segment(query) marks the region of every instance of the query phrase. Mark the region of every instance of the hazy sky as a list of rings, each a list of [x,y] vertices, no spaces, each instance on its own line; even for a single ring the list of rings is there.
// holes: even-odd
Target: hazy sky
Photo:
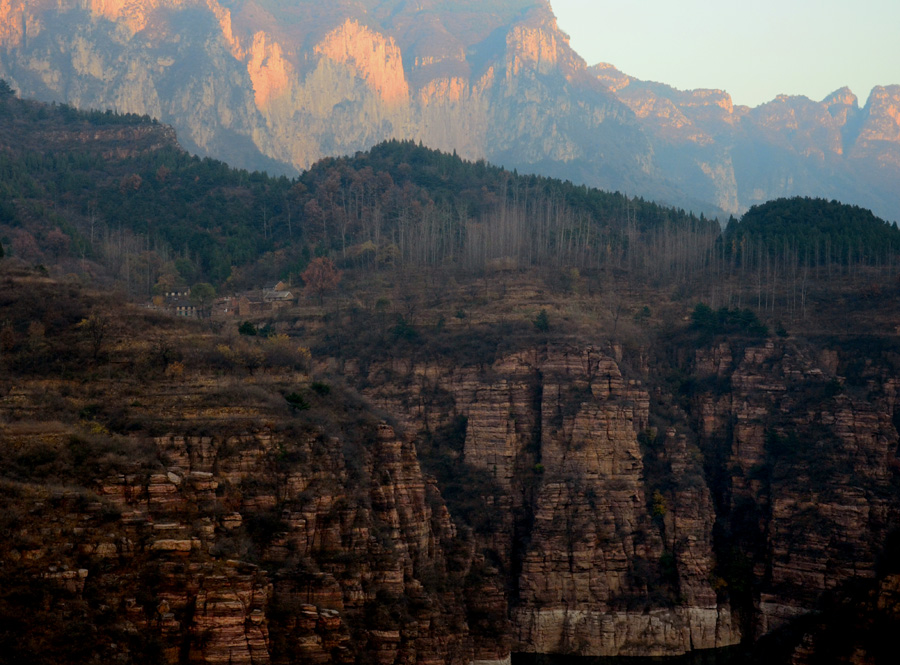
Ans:
[[[736,104],[755,106],[770,100],[779,94],[800,94],[818,101],[840,87],[849,86],[863,105],[874,85],[900,84],[900,0],[617,0],[550,0],[561,28],[570,35],[573,48],[591,65],[604,61],[637,78],[666,83],[681,89],[718,88],[730,92]]]

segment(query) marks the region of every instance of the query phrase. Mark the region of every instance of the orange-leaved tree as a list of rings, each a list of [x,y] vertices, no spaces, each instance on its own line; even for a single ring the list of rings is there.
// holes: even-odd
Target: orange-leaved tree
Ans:
[[[318,298],[320,305],[325,294],[336,289],[341,279],[341,273],[330,259],[325,257],[320,257],[312,260],[301,275],[304,282],[304,294],[310,297],[314,296]]]

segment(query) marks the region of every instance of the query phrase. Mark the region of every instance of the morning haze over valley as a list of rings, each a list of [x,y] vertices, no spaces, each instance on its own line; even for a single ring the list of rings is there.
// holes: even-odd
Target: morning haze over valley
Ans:
[[[735,104],[726,89],[678,89],[578,55],[547,0],[0,0],[0,663],[528,665],[895,663],[900,613],[900,132],[900,75],[866,91],[840,87],[820,100],[786,93],[753,107]],[[896,12],[871,0],[872,34]],[[671,45],[640,43],[664,60]],[[592,6],[581,23],[602,20]]]

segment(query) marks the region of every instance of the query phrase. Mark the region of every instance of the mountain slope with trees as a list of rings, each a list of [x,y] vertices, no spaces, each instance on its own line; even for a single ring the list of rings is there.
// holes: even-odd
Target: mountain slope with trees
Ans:
[[[752,662],[890,661],[900,578],[891,562],[900,530],[898,283],[892,245],[897,230],[858,208],[821,200],[774,200],[722,231],[717,222],[635,198],[467,161],[408,142],[390,141],[352,157],[323,160],[294,180],[239,170],[182,152],[170,129],[148,118],[38,104],[7,95],[1,100],[0,269],[0,662],[359,663],[504,661],[512,653],[661,656],[734,645]],[[210,309],[214,297],[282,279],[306,282],[295,302],[242,315]],[[127,303],[184,283],[202,317],[184,318]],[[851,238],[855,254],[785,252],[810,228],[813,246]],[[739,233],[754,255],[735,254],[728,239]]]
[[[390,141],[356,157],[324,160],[295,180],[232,169],[223,163],[189,156],[178,147],[170,130],[146,118],[97,112],[82,113],[66,106],[51,106],[9,98],[3,101],[5,149],[0,159],[4,179],[0,199],[4,237],[16,256],[35,263],[63,260],[101,263],[135,295],[148,295],[157,283],[208,281],[221,285],[230,279],[240,285],[298,276],[312,256],[333,254],[342,264],[365,266],[439,265],[456,264],[482,270],[491,261],[511,262],[515,266],[572,264],[587,266],[638,260],[640,252],[628,244],[665,229],[688,228],[707,234],[715,232],[716,223],[645,201],[534,176],[522,176],[481,162],[472,163],[407,142]]]
[[[607,65],[588,66],[571,48],[547,0],[329,2],[264,0],[119,0],[85,3],[80,0],[9,0],[0,10],[0,73],[27,96],[88,108],[109,108],[153,116],[175,127],[184,146],[197,155],[215,157],[240,167],[293,175],[324,157],[351,154],[390,139],[410,140],[465,157],[642,197],[711,216],[737,214],[768,199],[801,195],[836,199],[867,207],[885,219],[896,220],[900,203],[895,185],[900,175],[899,86],[876,87],[864,102],[844,88],[819,101],[785,95],[754,109],[734,105],[728,93],[718,90],[679,91],[663,84],[640,81]]]
[[[890,224],[876,217],[871,211],[855,206],[845,205],[833,200],[798,198],[780,199],[752,207],[739,221],[731,220],[725,231],[724,240],[737,256],[743,252],[745,261],[750,259],[748,246],[761,243],[767,246],[771,252],[791,255],[794,261],[805,266],[819,266],[834,263],[876,265],[893,260],[900,242],[900,232],[896,223]]]
[[[139,299],[176,286],[207,282],[227,291],[298,279],[314,256],[329,256],[340,267],[366,271],[459,269],[473,274],[496,270],[603,271],[657,283],[705,282],[726,292],[729,278],[755,276],[757,305],[773,302],[775,288],[791,290],[791,313],[803,305],[810,267],[819,275],[882,266],[893,272],[898,245],[896,229],[861,208],[817,199],[784,199],[756,207],[721,231],[716,221],[639,199],[461,159],[408,142],[390,141],[352,157],[324,159],[295,180],[231,168],[220,162],[190,156],[180,149],[171,130],[146,117],[90,112],[20,100],[10,95],[0,101],[5,149],[0,154],[0,239],[8,253],[30,263],[58,264],[63,270],[114,280]]]

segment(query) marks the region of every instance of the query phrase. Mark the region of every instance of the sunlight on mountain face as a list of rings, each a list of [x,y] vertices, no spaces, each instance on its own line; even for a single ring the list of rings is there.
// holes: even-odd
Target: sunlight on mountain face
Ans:
[[[401,103],[409,98],[409,88],[404,74],[403,59],[400,50],[393,39],[374,32],[352,20],[348,19],[338,28],[326,36],[324,40],[315,47],[315,53],[326,57],[338,63],[352,67],[356,74],[360,78],[386,103]]]
[[[0,0],[0,74],[24,93],[90,108],[112,108],[153,115],[175,126],[181,141],[194,153],[222,158],[240,166],[293,174],[325,156],[352,153],[389,138],[409,139],[472,159],[482,159],[609,189],[631,192],[712,215],[738,214],[752,205],[776,196],[811,194],[858,202],[893,220],[900,195],[894,186],[900,166],[900,95],[895,87],[875,88],[866,106],[840,101],[854,96],[848,89],[819,102],[791,95],[753,109],[735,104],[723,90],[684,90],[635,78],[609,64],[588,67],[559,28],[550,4],[542,0],[375,2],[283,0]],[[766,162],[772,154],[780,156],[777,168]]]
[[[284,59],[280,45],[269,41],[264,33],[260,32],[255,35],[252,45],[247,54],[247,68],[253,84],[256,106],[261,109],[265,108],[271,99],[276,97],[288,87],[292,73],[292,69],[289,63]]]
[[[146,28],[152,12],[159,8],[178,9],[195,5],[204,5],[208,4],[197,0],[89,0],[89,8],[92,13],[125,26],[134,34]],[[60,0],[61,5],[65,5],[65,0]]]

